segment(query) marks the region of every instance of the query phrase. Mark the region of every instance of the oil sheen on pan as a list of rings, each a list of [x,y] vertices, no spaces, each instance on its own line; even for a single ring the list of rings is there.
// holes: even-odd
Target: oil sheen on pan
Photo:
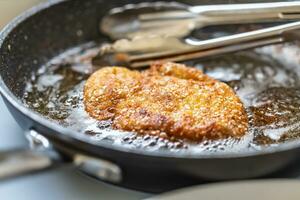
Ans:
[[[184,64],[200,69],[206,74],[213,78],[229,85],[235,92],[244,105],[249,125],[245,134],[239,138],[232,137],[216,139],[207,139],[196,141],[179,138],[170,139],[149,134],[138,134],[132,131],[124,131],[113,128],[113,123],[109,118],[105,120],[98,120],[90,116],[85,110],[83,99],[83,90],[86,81],[98,68],[91,64],[91,60],[98,52],[100,46],[90,43],[69,50],[49,61],[31,76],[24,93],[23,100],[26,105],[49,119],[79,132],[97,141],[105,141],[114,145],[121,145],[130,148],[141,148],[151,151],[161,150],[176,151],[186,151],[193,153],[209,152],[213,153],[258,150],[268,145],[273,145],[298,138],[300,134],[300,92],[299,88],[300,84],[299,75],[287,65],[283,65],[278,55],[288,54],[295,57],[298,51],[287,44],[262,48],[251,51],[241,52],[203,61],[191,61]]]

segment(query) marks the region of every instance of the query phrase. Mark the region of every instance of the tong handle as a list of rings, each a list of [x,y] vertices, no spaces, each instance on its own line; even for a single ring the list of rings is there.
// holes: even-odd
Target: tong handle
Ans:
[[[200,16],[198,18],[199,23],[204,23],[207,25],[211,25],[233,23],[245,23],[256,22],[261,20],[265,21],[284,20],[291,20],[300,18],[300,1],[295,2],[285,2],[263,3],[235,4],[212,5],[202,6],[195,6],[189,7],[189,11]]]
[[[163,62],[178,62],[196,59],[204,58],[212,56],[220,55],[224,54],[229,53],[245,50],[263,46],[280,43],[284,41],[284,38],[278,37],[274,37],[276,38],[272,38],[263,40],[254,41],[252,42],[248,42],[238,45],[226,46],[221,48],[217,48],[211,49],[195,52],[179,55],[172,56],[160,59],[159,60]],[[155,59],[151,60],[150,58],[149,60],[145,60],[134,62],[129,63],[130,68],[139,68],[150,65],[155,61]]]
[[[242,33],[202,41],[195,41],[189,40],[185,41],[192,47],[186,49],[178,50],[174,50],[159,52],[149,53],[138,55],[131,55],[128,60],[130,63],[139,62],[144,62],[147,60],[166,59],[164,58],[171,57],[176,58],[176,57],[188,54],[195,58],[198,58],[196,52],[204,51],[216,48],[222,48],[237,45],[233,50],[238,50],[239,45],[243,48],[239,49],[246,49],[240,45],[247,43],[248,45],[252,43],[255,44],[259,39],[260,41],[257,46],[261,46],[263,41],[274,41],[278,42],[283,41],[282,37],[287,39],[288,35],[291,31],[300,30],[300,22],[293,22],[291,23],[285,24],[259,30]],[[252,49],[256,45],[250,45]],[[268,45],[271,42],[267,42]]]
[[[236,44],[240,44],[244,42],[254,41],[259,40],[270,38],[270,37],[283,36],[286,34],[292,32],[290,31],[300,30],[300,21],[296,21],[298,22],[293,22],[285,24],[257,30],[241,33],[236,34],[227,36],[220,37],[202,41],[191,42],[187,42],[190,44],[194,46],[195,47],[190,49],[198,50],[202,50],[211,48],[215,48],[223,46],[231,45]],[[189,41],[191,40],[186,40]]]

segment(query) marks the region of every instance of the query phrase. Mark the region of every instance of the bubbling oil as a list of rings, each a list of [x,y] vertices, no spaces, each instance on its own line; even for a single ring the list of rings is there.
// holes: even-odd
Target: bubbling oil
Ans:
[[[278,61],[278,57],[270,54],[276,47],[270,47],[262,53],[261,49],[226,55],[203,61],[195,61],[187,62],[188,65],[197,67],[209,75],[230,85],[241,99],[247,109],[250,127],[244,137],[237,139],[232,138],[198,142],[193,142],[182,139],[166,139],[158,136],[142,135],[132,132],[111,129],[111,121],[98,121],[92,118],[85,112],[83,102],[83,91],[84,83],[91,73],[98,69],[92,65],[91,59],[97,54],[99,47],[93,47],[93,44],[87,44],[69,50],[51,60],[34,73],[28,81],[23,98],[25,105],[51,120],[76,131],[96,141],[104,141],[113,145],[120,145],[130,148],[140,148],[152,151],[164,149],[171,151],[188,151],[192,153],[210,152],[217,153],[227,151],[234,152],[254,150],[258,150],[263,146],[276,144],[298,138],[300,134],[300,91],[299,87],[300,81],[297,74]]]

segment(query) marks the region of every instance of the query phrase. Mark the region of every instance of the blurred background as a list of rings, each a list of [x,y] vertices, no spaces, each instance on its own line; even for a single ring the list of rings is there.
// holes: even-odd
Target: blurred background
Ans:
[[[23,11],[39,3],[43,2],[43,0],[0,0],[0,28],[3,28],[5,25],[7,23],[13,18],[19,14]]]

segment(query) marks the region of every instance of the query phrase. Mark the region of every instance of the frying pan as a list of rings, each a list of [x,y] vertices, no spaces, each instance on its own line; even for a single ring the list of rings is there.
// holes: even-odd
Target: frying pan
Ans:
[[[239,152],[225,152],[221,154],[191,154],[166,151],[145,151],[141,149],[130,149],[120,146],[111,145],[108,141],[94,141],[73,130],[63,127],[28,108],[22,103],[21,99],[26,83],[31,73],[36,70],[50,59],[69,48],[91,41],[108,40],[97,29],[102,16],[112,8],[126,4],[140,2],[135,0],[116,1],[90,0],[83,1],[79,0],[67,1],[56,0],[45,3],[31,9],[15,19],[1,32],[0,41],[0,91],[8,108],[18,123],[24,130],[36,150],[21,150],[1,153],[1,158],[13,158],[21,162],[16,164],[4,163],[7,167],[0,166],[7,174],[22,173],[15,165],[23,165],[26,171],[42,169],[62,162],[69,162],[79,167],[87,173],[102,180],[127,187],[154,192],[158,192],[175,188],[185,184],[198,183],[204,180],[224,180],[249,178],[261,176],[277,171],[298,158],[300,144],[300,140],[295,140],[275,146],[266,147],[259,151]],[[211,3],[210,1],[179,1],[188,4],[200,4]],[[179,183],[176,177],[189,177]],[[214,3],[227,3],[227,1],[217,1]]]

